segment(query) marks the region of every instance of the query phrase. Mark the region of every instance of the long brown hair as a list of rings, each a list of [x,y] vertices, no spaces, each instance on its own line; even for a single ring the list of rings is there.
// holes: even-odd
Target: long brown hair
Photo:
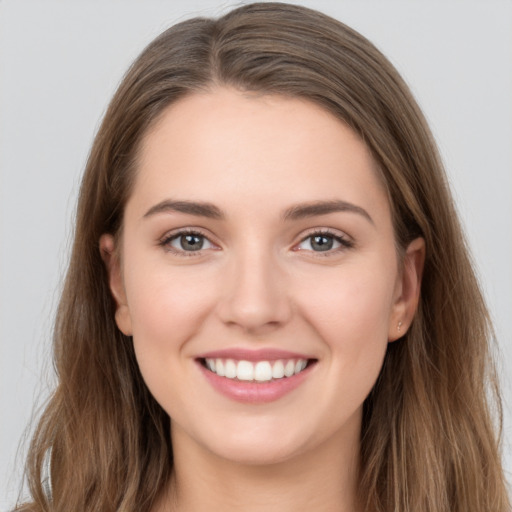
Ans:
[[[493,333],[449,191],[436,146],[422,114],[402,78],[382,54],[362,36],[336,20],[306,8],[276,2],[243,6],[218,19],[197,18],[172,26],[149,45],[130,68],[114,96],[95,139],[81,185],[72,255],[55,325],[54,350],[58,385],[41,419],[30,448],[27,475],[33,501],[20,509],[35,511],[148,511],[169,478],[173,463],[168,416],[149,393],[139,372],[130,338],[119,332],[114,321],[114,305],[97,243],[102,233],[118,234],[137,163],[140,140],[167,106],[186,95],[218,84],[263,93],[305,98],[323,107],[352,128],[367,144],[380,168],[389,195],[398,247],[403,250],[418,235],[425,239],[427,252],[419,308],[409,332],[399,341],[389,345],[380,377],[364,404],[361,451],[360,496],[366,511],[504,512],[509,506],[499,452],[500,400],[491,352]],[[46,456],[50,458],[52,497],[43,491],[42,470]]]

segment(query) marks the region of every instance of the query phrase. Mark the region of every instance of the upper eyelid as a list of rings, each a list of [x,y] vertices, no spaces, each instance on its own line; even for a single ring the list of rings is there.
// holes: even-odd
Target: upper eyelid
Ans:
[[[339,230],[336,230],[332,228],[313,228],[306,230],[306,234],[302,236],[310,236],[316,234],[326,234],[331,235],[348,236],[345,233]]]
[[[208,234],[202,228],[198,227],[185,227],[183,228],[177,228],[166,232],[158,239],[159,243],[165,242],[170,240],[178,236],[186,234],[195,234],[203,237],[207,239],[212,243],[216,243],[212,239],[212,235]]]
[[[323,235],[330,236],[353,242],[352,237],[345,232],[337,229],[329,228],[312,228],[303,233],[300,236],[300,240],[298,241],[303,241],[308,238],[315,235]]]

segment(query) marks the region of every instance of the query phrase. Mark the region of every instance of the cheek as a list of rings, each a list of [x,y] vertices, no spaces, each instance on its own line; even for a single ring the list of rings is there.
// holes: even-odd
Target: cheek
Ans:
[[[349,387],[357,392],[365,393],[369,392],[380,371],[388,342],[388,329],[393,302],[394,282],[387,276],[393,276],[392,269],[376,265],[371,265],[364,271],[354,268],[347,268],[324,279],[318,279],[305,288],[301,294],[300,308],[303,315],[314,328],[323,342],[336,374],[340,376],[339,385]]]
[[[207,313],[212,301],[210,296],[211,286],[206,286],[211,280],[204,276],[189,272],[187,268],[182,269],[164,266],[147,268],[138,263],[125,279],[125,283],[134,333],[146,338],[148,342],[164,337],[166,345],[174,340],[180,340],[187,337],[194,329],[198,325],[198,321]],[[147,266],[152,267],[150,262]]]
[[[127,268],[131,269],[129,275],[124,276],[132,325],[134,347],[138,363],[145,380],[154,395],[158,396],[158,386],[170,389],[169,383],[173,372],[187,355],[190,340],[194,338],[215,303],[211,296],[211,286],[205,286],[212,281],[203,276],[194,275],[185,268],[179,269],[164,265],[156,266],[149,261],[146,265],[141,258],[136,265],[126,262]]]
[[[183,364],[190,352],[190,340],[196,336],[211,308],[213,301],[204,280],[187,275],[186,271],[166,268],[156,271],[155,266],[149,272],[140,265],[126,278],[126,285],[132,324],[134,349],[138,365],[145,382],[153,396],[169,414],[184,407],[183,398],[190,398],[190,390],[182,387],[182,383],[187,381],[186,372],[193,370],[190,365]],[[202,397],[196,397],[198,403]]]
[[[392,311],[394,290],[394,269],[375,264],[370,264],[363,266],[347,266],[331,273],[317,274],[311,281],[303,280],[304,285],[300,294],[303,314],[320,330],[326,333],[326,338],[335,339],[342,335],[349,335],[350,339],[360,338],[362,342],[371,333],[375,334],[369,337],[387,338],[388,323]]]

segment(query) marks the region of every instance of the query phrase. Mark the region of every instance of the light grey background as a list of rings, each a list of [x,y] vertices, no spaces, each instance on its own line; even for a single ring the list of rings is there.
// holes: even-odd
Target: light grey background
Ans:
[[[153,37],[176,21],[195,15],[218,15],[237,3],[212,1],[103,0],[59,1],[0,0],[0,509],[7,510],[17,496],[26,445],[16,457],[18,445],[36,404],[42,403],[52,385],[50,342],[52,319],[67,258],[76,193],[91,141],[106,105],[127,66]],[[511,389],[507,375],[512,367],[512,2],[505,0],[472,1],[312,0],[299,2],[332,15],[359,30],[382,49],[408,81],[427,115],[439,144],[496,325],[500,345],[505,399],[510,399]],[[512,469],[512,417],[509,400],[505,425],[505,464],[510,476]]]

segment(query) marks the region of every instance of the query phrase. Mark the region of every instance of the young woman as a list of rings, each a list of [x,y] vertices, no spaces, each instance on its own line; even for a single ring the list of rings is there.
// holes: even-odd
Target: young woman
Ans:
[[[409,90],[389,62],[363,37],[342,24],[315,11],[290,5],[265,3],[240,7],[217,20],[193,19],[170,28],[149,45],[128,72],[113,99],[94,142],[80,191],[74,247],[55,328],[55,357],[59,384],[41,420],[31,447],[28,470],[32,501],[19,510],[86,511],[316,510],[321,511],[506,511],[508,504],[496,433],[500,400],[490,351],[491,329],[431,133]]]

